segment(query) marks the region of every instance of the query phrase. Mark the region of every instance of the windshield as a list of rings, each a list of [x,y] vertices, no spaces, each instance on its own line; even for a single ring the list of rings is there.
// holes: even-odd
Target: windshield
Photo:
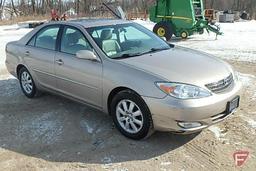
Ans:
[[[108,57],[114,59],[119,59],[138,56],[148,53],[170,49],[170,46],[163,40],[150,31],[136,23],[129,23],[127,24],[122,24],[106,26],[95,27],[87,29],[87,30],[97,44]]]

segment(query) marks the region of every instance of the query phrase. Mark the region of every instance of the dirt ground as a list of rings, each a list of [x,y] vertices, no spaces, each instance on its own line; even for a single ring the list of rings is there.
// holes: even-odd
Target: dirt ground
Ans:
[[[0,75],[0,164],[0,170],[93,170],[111,170],[115,171],[146,170],[209,170],[255,170],[256,166],[256,126],[255,122],[256,116],[256,97],[255,88],[250,85],[256,85],[256,64],[250,63],[229,61],[241,74],[240,78],[244,83],[244,88],[242,94],[241,107],[235,114],[223,122],[203,131],[202,133],[191,135],[176,135],[169,133],[164,133],[156,132],[151,138],[141,141],[136,141],[130,140],[121,135],[114,127],[110,117],[86,106],[54,95],[45,94],[39,98],[33,99],[28,99],[22,94],[17,80],[4,72]],[[238,150],[246,150],[250,152],[250,156],[242,167],[236,167],[232,154]]]

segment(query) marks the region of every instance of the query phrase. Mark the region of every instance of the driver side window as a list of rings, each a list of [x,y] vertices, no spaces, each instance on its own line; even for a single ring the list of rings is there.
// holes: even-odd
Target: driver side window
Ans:
[[[70,27],[65,27],[63,33],[61,41],[61,52],[62,52],[74,55],[79,51],[82,50],[88,50],[92,51],[92,48],[88,41],[82,33],[81,31],[76,28]]]

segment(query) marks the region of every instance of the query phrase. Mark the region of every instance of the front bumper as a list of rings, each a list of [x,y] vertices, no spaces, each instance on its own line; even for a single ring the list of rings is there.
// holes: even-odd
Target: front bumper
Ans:
[[[154,126],[155,130],[164,131],[170,131],[178,133],[192,133],[197,132],[212,125],[222,121],[228,117],[235,112],[227,113],[226,111],[228,102],[232,101],[235,98],[240,95],[239,94],[242,86],[240,82],[236,81],[232,87],[226,92],[221,93],[217,94],[213,94],[212,96],[206,98],[185,100],[178,99],[168,96],[163,99],[158,99],[147,97],[142,97],[148,106],[151,112]],[[198,123],[197,126],[191,128],[187,128],[181,127],[179,123]]]

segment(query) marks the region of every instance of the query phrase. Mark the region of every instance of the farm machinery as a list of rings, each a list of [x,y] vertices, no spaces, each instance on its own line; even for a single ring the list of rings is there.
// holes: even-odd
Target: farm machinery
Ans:
[[[150,21],[157,23],[154,27],[153,31],[160,37],[165,37],[168,42],[172,37],[174,35],[183,39],[185,39],[189,36],[193,35],[195,33],[203,34],[205,30],[209,31],[216,33],[216,39],[218,35],[222,35],[220,28],[216,25],[211,23],[205,19],[204,12],[203,0],[156,0],[155,4],[150,9]]]

